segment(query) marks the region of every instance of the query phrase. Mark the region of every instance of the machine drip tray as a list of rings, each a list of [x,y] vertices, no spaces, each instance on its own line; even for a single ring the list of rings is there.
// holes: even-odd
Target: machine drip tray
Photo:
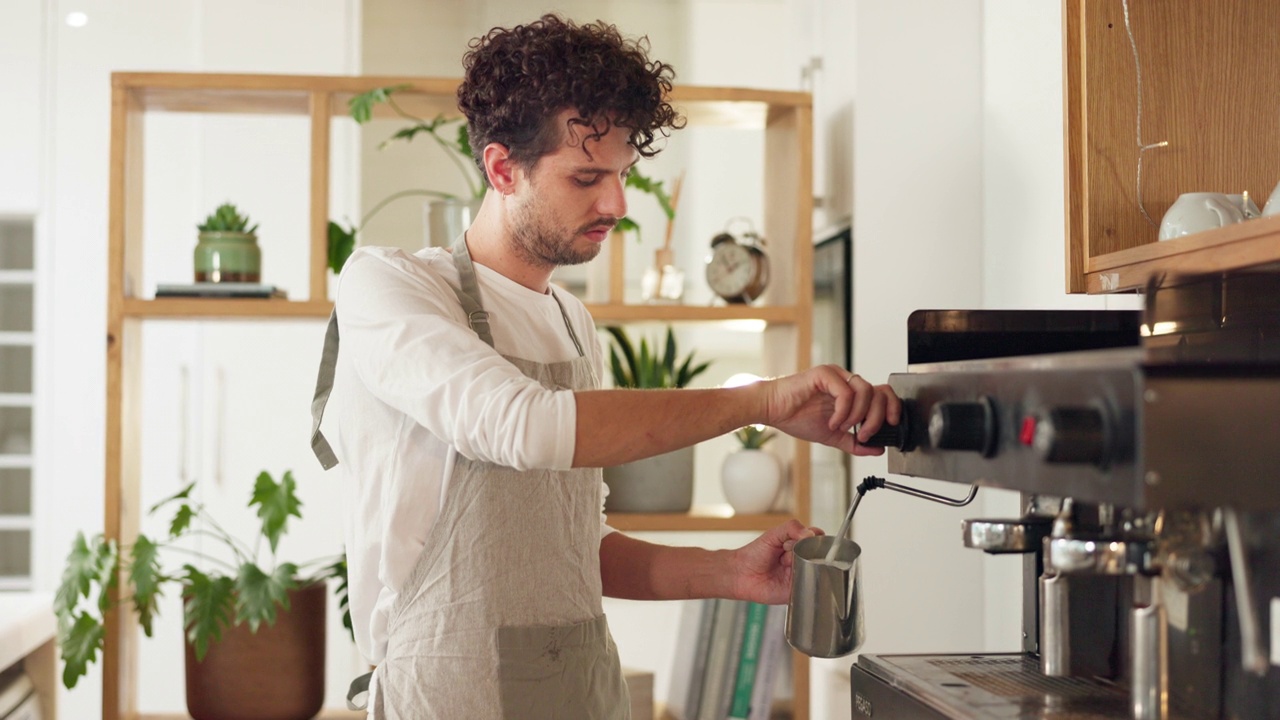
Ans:
[[[1129,690],[1125,685],[1097,678],[1061,678],[1042,675],[1037,658],[1021,654],[944,654],[940,655],[861,655],[853,669],[853,718],[937,718],[981,720],[1128,720],[1131,716]],[[1185,717],[1171,711],[1170,720]]]

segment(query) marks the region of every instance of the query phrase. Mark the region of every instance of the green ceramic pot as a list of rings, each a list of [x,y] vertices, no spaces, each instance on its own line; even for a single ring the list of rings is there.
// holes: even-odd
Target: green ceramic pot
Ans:
[[[201,232],[194,253],[195,282],[239,282],[260,283],[261,255],[256,235],[236,232]]]

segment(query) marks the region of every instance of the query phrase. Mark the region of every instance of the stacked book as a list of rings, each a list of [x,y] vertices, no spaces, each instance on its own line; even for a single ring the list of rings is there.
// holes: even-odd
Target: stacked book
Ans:
[[[789,658],[784,629],[787,609],[785,605],[768,606],[746,601],[713,599],[686,602],[682,613],[667,707],[668,714],[676,720],[769,720],[777,673]]]
[[[287,298],[287,292],[275,286],[256,283],[220,282],[198,282],[191,284],[158,284],[156,290],[156,298],[173,297],[243,298]]]

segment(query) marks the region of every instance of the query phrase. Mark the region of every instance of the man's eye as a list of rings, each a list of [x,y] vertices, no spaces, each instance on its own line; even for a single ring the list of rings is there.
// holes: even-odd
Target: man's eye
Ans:
[[[578,176],[574,177],[574,183],[581,187],[588,187],[598,183],[599,176],[595,175],[591,175],[589,176]]]

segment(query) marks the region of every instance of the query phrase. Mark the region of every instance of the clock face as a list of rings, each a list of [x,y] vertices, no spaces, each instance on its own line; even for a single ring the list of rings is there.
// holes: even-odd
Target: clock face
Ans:
[[[734,242],[720,242],[714,246],[711,257],[706,268],[706,278],[711,289],[719,295],[727,299],[735,299],[741,297],[756,278],[757,268],[756,260],[746,248]]]

